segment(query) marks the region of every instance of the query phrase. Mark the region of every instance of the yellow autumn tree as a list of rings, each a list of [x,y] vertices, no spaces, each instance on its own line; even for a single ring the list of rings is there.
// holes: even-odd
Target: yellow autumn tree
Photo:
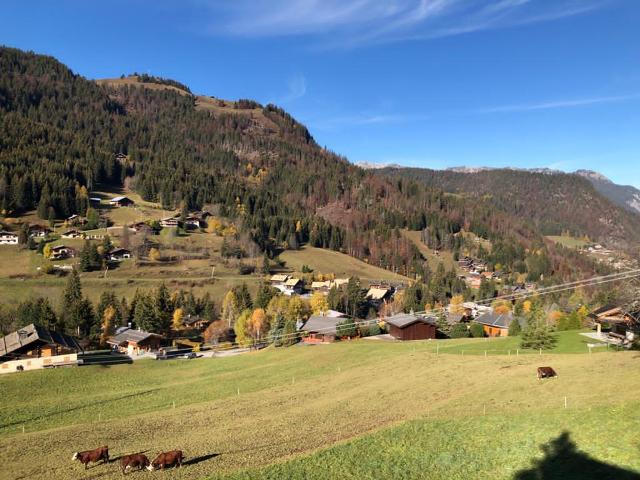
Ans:
[[[451,313],[456,314],[463,314],[465,310],[463,305],[464,301],[464,297],[461,295],[454,295],[451,299],[449,309]]]
[[[175,331],[181,330],[184,327],[183,310],[182,308],[176,308],[173,313],[172,320],[172,329]]]
[[[263,332],[267,326],[267,317],[265,312],[263,308],[259,308],[254,310],[251,316],[251,320],[249,326],[250,334],[254,341],[259,341],[261,337]]]
[[[108,338],[112,336],[114,332],[114,320],[116,313],[116,311],[113,305],[108,305],[104,311],[102,319],[100,342],[102,346],[106,345]]]
[[[238,300],[236,295],[233,290],[229,290],[225,296],[223,300],[222,307],[222,320],[226,322],[230,328],[240,313],[238,307]]]
[[[315,292],[310,299],[310,304],[311,310],[314,315],[318,315],[329,310],[329,308],[326,296],[319,292]]]
[[[149,254],[149,258],[153,261],[159,261],[160,259],[160,251],[156,248],[151,248]]]
[[[51,257],[52,252],[52,248],[50,244],[48,243],[44,246],[43,251],[43,256],[48,259]]]
[[[526,314],[531,312],[532,306],[532,302],[528,300],[525,300],[523,303],[522,308],[522,312]]]
[[[511,305],[509,302],[505,301],[497,301],[492,304],[493,311],[497,314],[506,314],[510,312],[511,310]]]

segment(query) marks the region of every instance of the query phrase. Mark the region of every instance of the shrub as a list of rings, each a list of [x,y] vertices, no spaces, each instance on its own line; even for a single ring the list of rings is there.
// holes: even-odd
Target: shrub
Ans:
[[[252,265],[243,264],[241,263],[238,268],[238,270],[239,274],[244,275],[249,275],[253,273],[254,273],[256,267]]]
[[[476,323],[472,323],[469,328],[469,331],[472,337],[477,338],[484,337],[484,330],[483,325]]]
[[[355,337],[358,332],[356,325],[352,319],[345,319],[344,321],[337,323],[336,327],[337,337]]]
[[[449,334],[450,338],[465,338],[469,337],[469,329],[465,323],[458,323],[452,327],[450,332]]]

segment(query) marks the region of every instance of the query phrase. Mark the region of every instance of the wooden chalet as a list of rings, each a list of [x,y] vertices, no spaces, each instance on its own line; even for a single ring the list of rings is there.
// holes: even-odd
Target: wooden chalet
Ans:
[[[278,285],[282,285],[288,280],[289,280],[290,276],[286,274],[275,274],[271,276],[270,281],[271,285],[274,286]]]
[[[183,323],[186,328],[196,329],[202,332],[213,322],[196,315],[190,315],[183,319]]]
[[[337,337],[337,325],[345,320],[343,317],[334,317],[319,315],[312,315],[302,327],[300,331],[308,334],[303,338],[303,342],[308,343],[330,343],[335,341]]]
[[[125,196],[117,196],[108,201],[111,206],[120,207],[125,207],[133,205],[134,203],[132,200]]]
[[[607,305],[596,310],[589,314],[589,318],[595,323],[598,334],[602,334],[602,328],[609,329],[609,335],[630,341],[634,340],[636,333],[640,328],[640,319],[627,312],[621,307],[613,305]]]
[[[0,338],[0,360],[4,361],[25,358],[34,358],[47,357],[71,353],[76,353],[82,350],[76,338],[65,334],[49,330],[43,327],[31,324]]]
[[[59,245],[51,248],[51,252],[50,259],[58,260],[75,257],[76,252],[73,248],[63,245]]]
[[[164,228],[177,228],[179,225],[179,221],[177,217],[169,217],[167,218],[161,219],[159,222],[160,226]]]
[[[137,234],[139,233],[143,234],[152,235],[156,233],[153,228],[148,223],[144,222],[138,222],[133,224],[129,227],[133,232]]]
[[[65,220],[66,225],[77,226],[82,226],[87,224],[89,220],[85,217],[75,214],[73,214]]]
[[[374,286],[372,285],[367,292],[365,297],[371,304],[378,305],[391,297],[393,291],[390,287],[384,286]]]
[[[108,257],[110,261],[116,262],[120,262],[126,259],[132,258],[132,254],[130,250],[123,248],[115,248],[108,252]]]
[[[283,283],[279,285],[274,286],[284,294],[290,296],[296,294],[301,294],[303,290],[303,284],[302,280],[295,278],[290,278]]]
[[[190,215],[185,218],[184,223],[185,228],[201,228],[202,224],[201,220],[198,216],[194,215]]]
[[[490,337],[501,337],[508,336],[509,327],[514,320],[523,323],[523,319],[515,319],[512,312],[504,313],[498,313],[494,311],[490,311],[479,316],[473,321],[484,326],[483,327],[484,334]]]
[[[34,224],[29,226],[29,236],[30,236],[34,238],[43,238],[45,237],[53,231],[49,228],[41,225]]]
[[[401,341],[412,340],[436,339],[436,319],[433,317],[426,317],[413,314],[400,313],[384,319],[388,327],[389,334],[394,338]]]
[[[133,329],[126,327],[121,327],[115,331],[117,333],[106,342],[114,349],[131,356],[158,350],[164,337],[157,334]]]
[[[66,231],[61,234],[61,238],[71,239],[84,238],[84,233],[76,229],[73,229]]]

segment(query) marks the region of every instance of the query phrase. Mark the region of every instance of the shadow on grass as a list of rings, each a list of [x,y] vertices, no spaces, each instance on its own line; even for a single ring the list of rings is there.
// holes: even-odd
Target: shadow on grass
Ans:
[[[120,455],[116,457],[112,457],[109,459],[109,463],[115,463],[122,459],[123,458],[131,455],[135,455],[144,454],[149,452],[149,450],[145,450],[143,451],[126,454],[120,454]]]
[[[194,457],[182,462],[182,466],[186,466],[195,465],[204,462],[222,455],[221,453],[211,453],[213,454],[208,454],[195,457]]]
[[[578,450],[575,443],[570,439],[570,433],[565,431],[560,436],[541,446],[544,457],[533,462],[533,466],[529,469],[518,472],[514,475],[514,480],[640,480],[640,473],[618,467],[598,460]]]
[[[26,424],[63,414],[85,409],[126,399],[137,397],[161,390],[160,387],[143,391],[103,400],[70,408],[32,417],[26,420],[20,420],[4,424],[0,424],[0,429],[18,425]]]

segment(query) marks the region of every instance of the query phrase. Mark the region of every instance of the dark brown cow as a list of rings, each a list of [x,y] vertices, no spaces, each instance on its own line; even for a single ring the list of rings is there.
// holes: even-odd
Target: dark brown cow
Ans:
[[[123,456],[120,460],[121,469],[123,474],[127,474],[131,470],[137,468],[140,470],[149,466],[150,462],[146,456],[142,454],[130,454],[132,455]]]
[[[551,367],[538,367],[537,370],[537,378],[539,379],[556,377],[558,376],[554,369]]]
[[[160,453],[147,468],[150,471],[160,468],[162,471],[167,466],[172,466],[176,464],[179,467],[181,467],[183,458],[183,453],[179,450]]]
[[[78,460],[84,465],[86,470],[88,467],[88,463],[93,462],[97,462],[101,460],[105,463],[109,463],[109,455],[107,446],[103,446],[92,450],[80,452],[75,452],[72,457],[72,461]]]

